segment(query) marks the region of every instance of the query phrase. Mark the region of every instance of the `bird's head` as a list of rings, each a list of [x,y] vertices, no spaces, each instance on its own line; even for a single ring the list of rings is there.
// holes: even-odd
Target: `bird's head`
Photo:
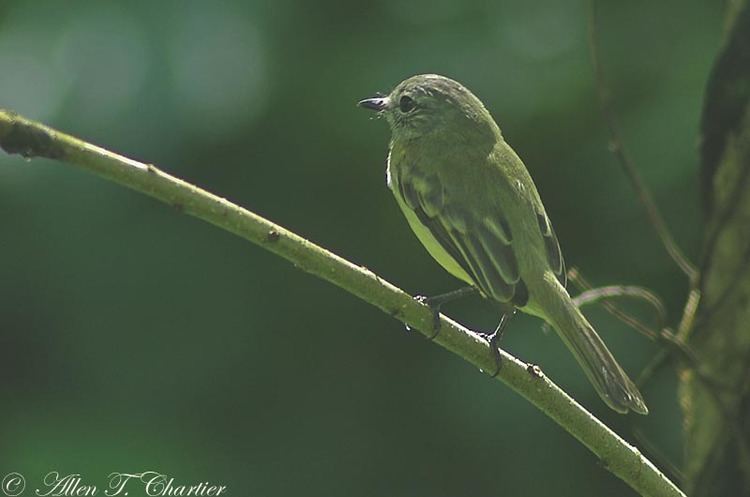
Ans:
[[[475,136],[488,138],[499,136],[500,132],[491,116],[482,103],[476,96],[458,82],[440,75],[425,74],[413,76],[399,83],[388,96],[379,95],[359,101],[358,106],[376,111],[388,121],[395,139],[412,139],[432,134],[439,135],[451,135],[464,138]]]

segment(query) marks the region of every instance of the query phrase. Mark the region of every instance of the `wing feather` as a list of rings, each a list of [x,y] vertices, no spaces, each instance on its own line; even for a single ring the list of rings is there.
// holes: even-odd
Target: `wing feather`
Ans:
[[[494,212],[491,218],[482,220],[475,218],[475,214],[464,210],[459,206],[451,204],[450,196],[436,174],[420,176],[412,170],[409,175],[400,175],[397,181],[398,189],[405,203],[414,213],[419,221],[426,227],[441,246],[472,279],[477,287],[487,296],[503,303],[511,302],[519,306],[525,305],[528,298],[528,292],[520,277],[517,261],[513,251],[510,227],[502,212]]]
[[[559,244],[559,242],[549,219],[545,213],[537,213],[537,218],[539,226],[545,245],[547,260],[553,272],[563,286],[566,286],[567,278],[565,264]]]

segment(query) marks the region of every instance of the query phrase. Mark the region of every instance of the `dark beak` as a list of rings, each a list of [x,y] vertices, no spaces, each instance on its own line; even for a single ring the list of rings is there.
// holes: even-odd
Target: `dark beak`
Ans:
[[[380,96],[376,96],[359,101],[357,105],[361,107],[376,111],[381,111],[385,109],[387,105],[387,97]]]

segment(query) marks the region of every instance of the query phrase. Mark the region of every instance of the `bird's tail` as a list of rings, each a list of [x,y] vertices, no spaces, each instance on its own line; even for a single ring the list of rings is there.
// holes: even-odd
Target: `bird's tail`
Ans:
[[[640,414],[647,414],[648,410],[640,392],[621,367],[592,326],[586,319],[561,286],[555,290],[562,291],[564,299],[557,298],[551,309],[545,309],[548,313],[547,317],[566,345],[571,351],[604,402],[617,412],[626,413],[630,410]]]

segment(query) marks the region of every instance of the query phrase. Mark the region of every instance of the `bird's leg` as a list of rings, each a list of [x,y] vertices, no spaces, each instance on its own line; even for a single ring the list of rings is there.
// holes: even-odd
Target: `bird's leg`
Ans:
[[[508,323],[515,314],[516,310],[515,308],[502,314],[500,321],[495,330],[492,334],[481,334],[487,340],[495,361],[496,369],[495,373],[490,376],[494,378],[499,374],[502,364],[502,359],[499,351],[498,344],[502,338],[506,327]]]
[[[415,300],[429,307],[433,316],[433,335],[428,339],[434,340],[440,332],[440,319],[439,315],[442,306],[449,302],[453,301],[476,292],[476,288],[468,286],[443,294],[437,295],[432,297],[416,296]]]

